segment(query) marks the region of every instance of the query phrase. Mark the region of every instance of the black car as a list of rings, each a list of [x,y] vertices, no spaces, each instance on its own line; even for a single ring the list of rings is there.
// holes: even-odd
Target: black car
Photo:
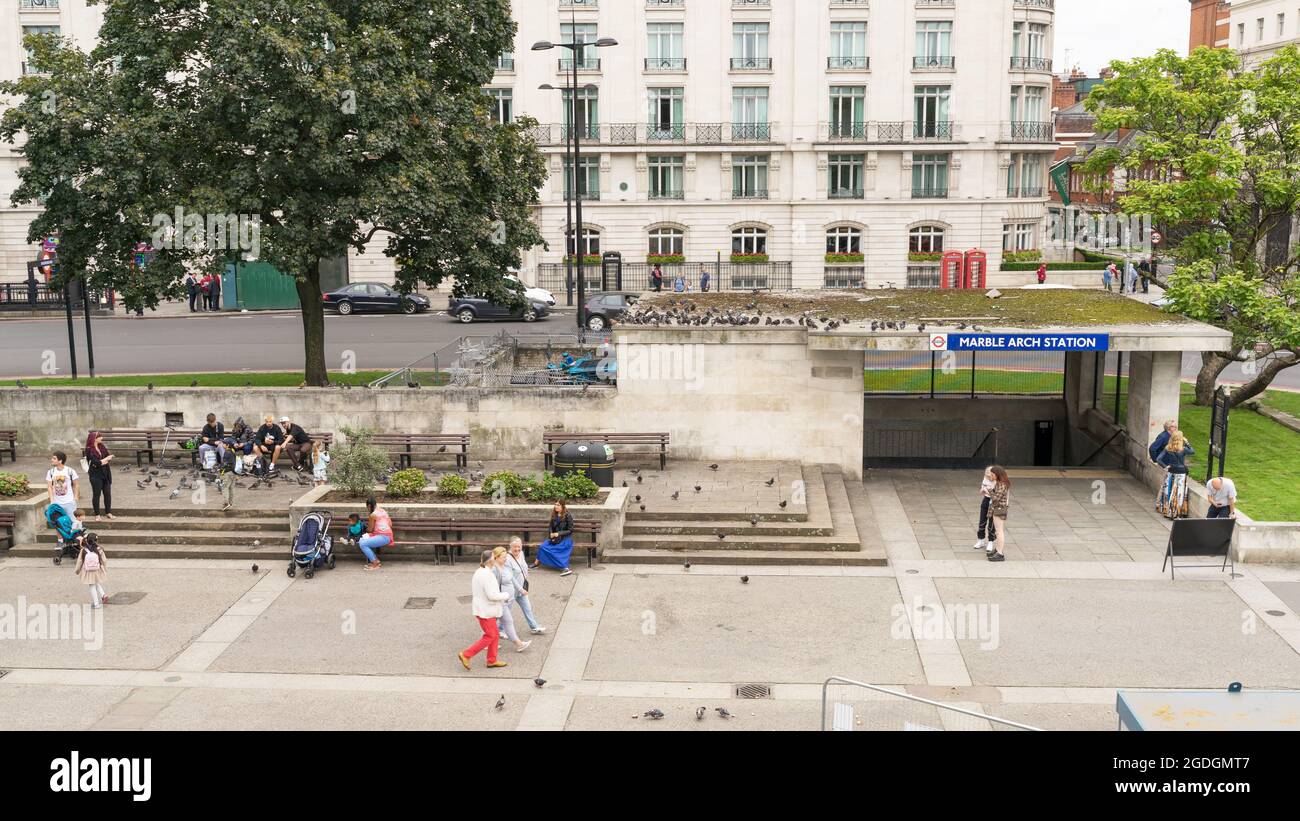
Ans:
[[[340,315],[346,316],[358,312],[400,312],[408,315],[425,312],[431,308],[431,304],[427,297],[419,294],[402,294],[387,285],[379,283],[353,283],[322,295],[323,304],[326,309],[336,310]]]
[[[469,323],[479,320],[521,320],[529,323],[547,316],[550,312],[549,306],[544,303],[533,300],[524,300],[513,307],[497,304],[486,299],[474,297],[450,297],[449,302],[448,313],[462,323]]]
[[[640,296],[639,292],[601,292],[587,296],[585,305],[586,325],[590,331],[604,331],[622,319],[623,314],[637,302]]]

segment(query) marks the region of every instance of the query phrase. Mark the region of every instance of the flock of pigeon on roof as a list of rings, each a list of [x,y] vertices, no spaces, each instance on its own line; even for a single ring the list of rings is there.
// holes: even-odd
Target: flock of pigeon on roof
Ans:
[[[665,326],[692,327],[796,326],[816,331],[834,331],[856,322],[848,317],[834,317],[815,310],[804,310],[793,316],[779,316],[764,312],[757,300],[749,302],[743,310],[729,309],[724,310],[711,306],[701,309],[699,305],[690,299],[672,299],[666,306],[640,305],[631,309],[624,317],[624,323],[629,325],[659,327]],[[912,324],[904,320],[856,320],[857,324],[874,332],[911,330],[925,334],[927,326],[923,323]],[[971,329],[978,332],[984,329],[962,322],[955,325],[960,330]],[[781,302],[781,308],[789,311],[797,309],[788,302]]]

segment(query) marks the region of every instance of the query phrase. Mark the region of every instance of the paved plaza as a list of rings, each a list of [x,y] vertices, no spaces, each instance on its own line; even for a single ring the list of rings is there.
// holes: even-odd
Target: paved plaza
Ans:
[[[450,567],[397,561],[371,573],[350,560],[309,580],[287,578],[280,560],[252,567],[235,559],[109,559],[108,593],[101,643],[6,636],[0,646],[0,729],[291,729],[810,730],[821,726],[821,682],[842,676],[1047,729],[1113,729],[1116,688],[1220,688],[1239,680],[1249,688],[1300,688],[1300,568],[1239,564],[1236,579],[1215,569],[1161,574],[1160,553],[1167,530],[1138,484],[1115,473],[1028,474],[1017,478],[1007,563],[991,564],[970,548],[978,506],[978,472],[870,472],[862,482],[844,482],[861,538],[884,549],[887,566],[763,566],[603,563],[565,578],[546,571],[533,573],[532,593],[540,620],[551,629],[522,654],[503,646],[504,669],[487,671],[481,654],[467,674],[454,655],[477,637],[469,611],[469,561]],[[0,557],[0,605],[80,604],[85,591],[68,568],[37,557]],[[857,710],[858,729],[897,729],[901,720],[927,724],[895,703],[876,700]],[[768,698],[737,698],[738,685],[767,686]],[[716,478],[718,496],[742,494]]]

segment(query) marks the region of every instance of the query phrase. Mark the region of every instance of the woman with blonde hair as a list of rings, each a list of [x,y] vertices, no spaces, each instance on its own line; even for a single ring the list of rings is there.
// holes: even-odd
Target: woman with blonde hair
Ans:
[[[505,547],[497,546],[493,551],[493,570],[502,591],[511,597],[502,604],[502,614],[498,620],[498,628],[499,634],[504,634],[514,645],[517,652],[524,652],[532,642],[520,640],[513,619],[511,603],[515,598],[518,592],[515,586],[514,577],[507,565],[508,553]]]
[[[1186,462],[1187,457],[1196,454],[1181,430],[1176,430],[1171,433],[1168,443],[1156,462],[1167,470],[1167,476],[1162,485],[1160,496],[1157,502],[1157,510],[1168,519],[1185,518],[1189,515],[1187,485],[1188,468]]]

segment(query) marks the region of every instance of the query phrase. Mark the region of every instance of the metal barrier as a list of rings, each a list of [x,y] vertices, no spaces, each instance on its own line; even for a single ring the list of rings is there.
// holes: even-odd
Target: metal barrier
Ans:
[[[659,266],[663,275],[662,287],[664,291],[672,291],[675,278],[681,276],[690,290],[697,293],[701,290],[701,270],[708,273],[710,291],[786,290],[793,287],[791,262],[739,263],[709,261],[705,262],[669,263]],[[567,271],[563,263],[543,263],[538,266],[536,286],[550,291],[559,300],[569,300],[566,304],[572,304],[570,292],[576,290],[577,270]],[[649,291],[652,286],[653,264],[624,262],[622,266],[621,291]],[[602,282],[602,267],[597,264],[585,264],[586,288],[589,294],[603,289],[616,290],[621,286],[613,281]]]
[[[544,368],[517,368],[520,345],[535,347],[549,361],[570,348],[592,347],[610,341],[609,333],[588,332],[563,334],[512,334],[504,330],[492,335],[467,335],[459,337],[438,350],[369,383],[369,388],[403,387],[420,382],[422,377],[433,374],[434,384],[447,384],[460,387],[477,386],[481,387],[579,385],[592,383],[569,378]]]
[[[830,677],[823,683],[821,705],[821,731],[982,731],[1003,730],[1042,731],[1038,728],[975,711],[840,677]]]
[[[998,462],[999,440],[999,427],[967,428],[952,427],[876,428],[868,426],[864,427],[864,468],[879,468],[981,469]]]

